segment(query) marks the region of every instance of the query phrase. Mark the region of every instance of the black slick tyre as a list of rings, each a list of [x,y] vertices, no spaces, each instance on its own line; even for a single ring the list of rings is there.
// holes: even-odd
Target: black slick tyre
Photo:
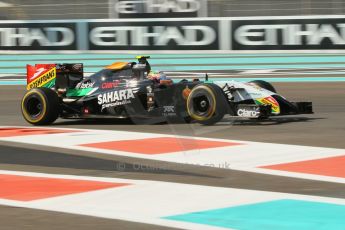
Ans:
[[[27,122],[34,125],[48,125],[54,122],[58,118],[60,110],[60,107],[58,95],[52,90],[48,88],[34,88],[30,90],[23,96],[21,106],[22,115]]]
[[[212,125],[220,121],[228,111],[228,104],[226,100],[223,92],[220,87],[214,84],[199,84],[192,89],[187,99],[186,105],[188,114],[192,119],[199,123],[206,125]]]

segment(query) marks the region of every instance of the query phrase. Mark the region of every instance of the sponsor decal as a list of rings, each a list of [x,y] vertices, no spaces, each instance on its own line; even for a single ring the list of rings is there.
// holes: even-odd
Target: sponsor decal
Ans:
[[[112,49],[123,50],[213,50],[288,50],[315,49],[345,49],[345,18],[317,18],[277,18],[257,20],[249,17],[245,20],[229,18],[202,20],[192,20],[187,17],[196,17],[195,11],[201,12],[199,6],[203,6],[203,0],[108,0],[111,4],[111,9],[116,17],[140,18],[165,17],[174,16],[175,19],[133,21],[115,21],[106,20],[102,21],[60,22],[43,21],[39,24],[28,21],[24,22],[19,21],[0,24],[0,50],[108,50]],[[184,13],[183,19],[176,19]]]
[[[166,50],[175,49],[181,50],[190,49],[196,49],[200,50],[217,49],[219,48],[219,43],[217,38],[218,28],[217,21],[199,21],[195,22],[191,21],[176,21],[172,22],[166,21],[161,21],[159,22],[134,22],[130,23],[122,22],[93,22],[89,23],[89,48],[93,50],[108,50],[113,48],[115,49],[128,50],[134,48],[140,50],[151,49],[156,50],[168,49]]]
[[[119,21],[93,21],[54,23],[47,21],[43,21],[40,23],[33,23],[29,21],[26,23],[6,23],[0,25],[0,44],[0,50],[107,50],[112,49],[129,50],[134,48],[138,50],[205,50],[219,50],[218,30],[219,24],[218,20],[201,20],[196,21],[183,18],[182,20],[164,21],[144,21],[138,22],[130,21],[117,22]],[[78,69],[78,66],[74,66],[73,71]],[[188,0],[179,0],[182,2]]]
[[[76,88],[74,89],[68,89],[66,95],[68,97],[80,97],[92,94],[96,89],[97,91],[97,88],[90,88],[80,89]]]
[[[236,20],[232,21],[233,35],[232,33],[233,41],[232,47],[236,50],[249,49],[269,50],[280,49],[326,49],[345,48],[345,18],[333,19],[328,19],[273,19],[256,21],[258,20]]]
[[[124,80],[126,81],[125,86],[128,87],[136,87],[138,85],[138,81],[136,80]]]
[[[88,81],[86,82],[80,83],[79,87],[80,89],[93,88],[93,87],[95,83],[95,82]]]
[[[250,109],[244,108],[242,108],[237,110],[237,115],[241,117],[251,117],[255,118],[259,117],[260,113],[258,110],[260,109],[258,108]]]
[[[101,111],[102,110],[109,107],[114,107],[116,106],[129,104],[131,103],[131,99],[134,99],[135,98],[134,94],[138,91],[138,88],[134,89],[126,89],[114,91],[109,92],[101,94],[98,97],[98,104],[103,106],[102,107]]]
[[[149,94],[153,93],[153,90],[151,86],[147,86],[146,89],[147,90],[147,94]]]
[[[26,66],[27,72],[27,84],[28,84],[52,68],[55,67],[55,64],[37,64],[33,66],[32,65],[28,65]]]
[[[41,87],[48,84],[49,83],[56,78],[56,69],[54,66],[53,68],[43,73],[41,73],[41,75],[36,77],[36,78],[27,85],[27,90],[29,90],[33,88]]]
[[[154,109],[155,102],[154,97],[154,92],[152,87],[151,86],[147,86],[146,89],[147,93],[146,91],[147,101],[147,110],[150,111]]]
[[[273,115],[274,114],[279,114],[280,112],[280,107],[278,102],[271,96],[267,97],[258,99],[255,99],[256,103],[260,105],[271,105]]]
[[[48,22],[44,23],[16,23],[0,24],[0,37],[5,39],[0,39],[0,49],[23,50],[59,50],[63,49],[68,50],[72,50],[76,49],[75,23],[51,23]]]
[[[262,94],[263,93],[251,92],[246,94],[247,96],[256,97],[260,97]],[[262,88],[261,87],[261,89],[262,89]]]
[[[110,89],[115,88],[119,85],[120,81],[118,80],[116,80],[112,82],[106,82],[102,83],[101,88],[104,89]]]
[[[110,0],[109,3],[110,14],[110,18],[153,18],[157,17],[162,18],[190,17],[207,17],[207,0]]]
[[[29,77],[29,81],[31,82],[32,81],[39,76],[45,71],[47,70],[44,68],[40,68],[38,69],[37,69],[33,76]]]
[[[123,26],[97,27],[90,32],[91,41],[94,45],[101,46],[150,46],[151,44],[154,46],[167,46],[171,42],[172,42],[180,46],[202,46],[212,44],[216,39],[216,33],[211,27],[200,25],[190,26],[186,25],[181,27],[173,26],[151,26],[153,27],[145,26],[137,27]],[[152,29],[152,34],[148,31]],[[152,37],[157,39],[148,39]],[[197,34],[203,35],[198,37]],[[130,37],[126,35],[130,33]],[[141,36],[137,35],[141,34]]]
[[[175,110],[175,106],[163,106],[163,111],[162,115],[165,116],[175,116],[176,114]]]
[[[79,63],[75,64],[72,66],[72,68],[73,70],[78,71],[82,71],[83,67],[83,64]]]

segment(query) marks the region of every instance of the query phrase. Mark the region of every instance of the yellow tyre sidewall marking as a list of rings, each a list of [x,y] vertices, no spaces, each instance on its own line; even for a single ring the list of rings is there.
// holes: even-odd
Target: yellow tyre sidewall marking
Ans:
[[[192,114],[189,108],[189,103],[191,103],[191,95],[194,93],[192,92],[190,93],[187,99],[187,111],[188,113],[191,117],[192,118],[196,120],[201,121],[207,120],[212,117],[216,109],[216,98],[212,89],[207,86],[201,86],[197,88],[199,89],[201,88],[203,89],[210,93],[211,96],[214,102],[214,105],[211,111],[207,117],[197,116],[199,115],[193,114]]]
[[[44,96],[40,91],[36,90],[32,90],[25,94],[25,95],[22,100],[22,111],[25,118],[27,120],[32,123],[37,123],[41,121],[45,116],[47,107],[46,106],[46,100]],[[40,115],[37,119],[32,119],[29,114],[28,114],[24,105],[24,101],[32,94],[36,94],[41,98],[43,106],[42,107],[43,110]]]

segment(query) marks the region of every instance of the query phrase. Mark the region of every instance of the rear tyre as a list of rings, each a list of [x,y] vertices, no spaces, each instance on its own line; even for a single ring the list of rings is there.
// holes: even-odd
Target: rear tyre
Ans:
[[[227,113],[228,105],[223,92],[217,85],[213,84],[199,84],[192,89],[187,99],[186,108],[187,106],[187,111],[190,117],[197,122],[206,125],[212,125],[220,121],[224,116]]]
[[[273,86],[273,85],[268,82],[261,80],[256,80],[248,82],[250,83],[260,87],[275,93],[277,93],[276,89]]]
[[[60,107],[58,95],[52,90],[48,88],[35,88],[28,91],[24,96],[22,100],[21,106],[21,110],[24,118],[28,123],[35,125],[47,125],[52,123],[59,117]]]

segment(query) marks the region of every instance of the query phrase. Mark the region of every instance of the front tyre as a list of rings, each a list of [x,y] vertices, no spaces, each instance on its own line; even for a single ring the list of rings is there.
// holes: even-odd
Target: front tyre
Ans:
[[[21,110],[24,118],[28,123],[35,125],[47,125],[52,123],[59,117],[60,107],[58,95],[52,90],[48,88],[35,88],[28,91],[24,96],[22,100],[21,106]]]
[[[217,85],[213,84],[201,84],[194,87],[191,91],[187,99],[187,103],[186,105],[189,116],[194,120],[199,123],[206,125],[212,125],[218,122],[223,118],[227,111],[228,105],[223,92]]]

